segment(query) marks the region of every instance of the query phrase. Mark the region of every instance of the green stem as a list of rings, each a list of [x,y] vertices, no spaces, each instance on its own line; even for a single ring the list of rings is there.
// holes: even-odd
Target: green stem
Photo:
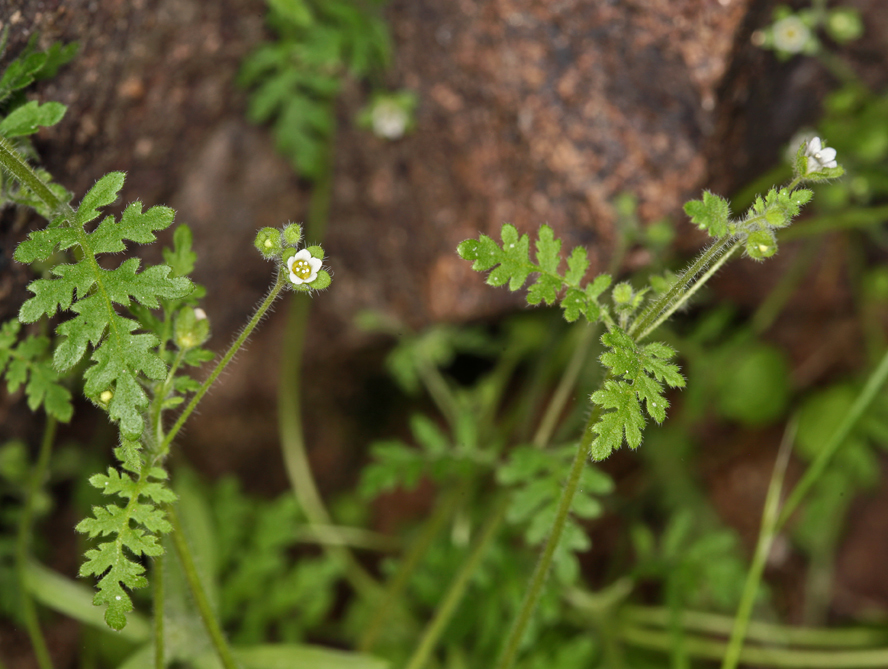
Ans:
[[[42,487],[46,477],[57,425],[57,421],[48,415],[38,458],[29,478],[24,505],[18,528],[16,547],[16,570],[20,591],[20,602],[23,619],[40,669],[52,669],[53,665],[39,622],[36,609],[27,586],[27,569],[29,553],[29,541],[31,536],[34,513],[34,502]]]
[[[154,437],[154,445],[162,444],[164,440],[162,414],[163,416],[163,404],[173,386],[175,374],[184,358],[185,353],[185,349],[179,349],[171,365],[166,378],[155,391],[153,405],[151,409],[151,418]]]
[[[796,432],[796,425],[793,420],[786,428],[769,485],[766,497],[759,536],[753,560],[747,575],[731,634],[721,669],[735,669],[739,662],[753,608],[769,553],[778,529],[778,520],[781,492]]]
[[[213,612],[199,576],[175,509],[168,505],[166,509],[167,515],[173,527],[173,531],[170,534],[177,555],[182,566],[185,577],[201,618],[222,664],[225,669],[237,669],[237,665],[217,619]]]
[[[493,513],[488,518],[469,556],[463,563],[450,585],[444,599],[437,608],[435,616],[426,629],[413,655],[407,664],[405,669],[419,669],[425,665],[430,655],[463,598],[472,576],[491,542],[496,535],[507,508],[507,497],[503,497],[497,504]]]
[[[857,650],[827,651],[822,649],[810,650],[747,647],[743,649],[740,655],[740,662],[746,665],[776,667],[788,669],[884,669],[888,664],[888,648]],[[669,653],[674,642],[670,633],[626,625],[617,628],[619,636],[625,643],[641,648]],[[716,661],[723,657],[726,644],[721,641],[689,635],[686,640],[687,653],[696,658]]]
[[[218,363],[210,375],[203,383],[162,442],[158,450],[161,457],[166,455],[169,450],[170,444],[203,397],[250,335],[279,295],[285,284],[285,272],[278,270],[277,280],[246,326]]]
[[[787,499],[776,525],[777,529],[783,526],[810,489],[823,473],[833,456],[848,436],[855,425],[869,406],[888,378],[888,352],[886,352],[877,368],[871,375],[849,411],[824,448],[820,451],[815,459]]]
[[[797,627],[754,621],[750,621],[747,630],[747,639],[760,643],[785,646],[799,646],[813,648],[862,647],[883,644],[888,640],[888,632],[879,629],[857,628],[842,629]],[[728,636],[733,628],[735,617],[706,612],[683,610],[680,615],[680,621],[686,632],[698,632],[706,634]],[[668,627],[673,613],[664,607],[625,605],[620,610],[620,616],[628,625],[637,626]],[[586,608],[581,601],[571,602],[581,608]]]
[[[426,359],[422,359],[418,364],[420,376],[430,396],[452,430],[456,430],[459,411],[456,401],[451,390],[443,376],[435,365]]]
[[[154,660],[155,669],[165,669],[164,624],[164,583],[163,579],[164,559],[162,554],[154,558],[152,574],[152,596],[154,611],[153,629],[154,641]]]
[[[366,629],[359,642],[359,652],[370,652],[377,640],[385,622],[394,609],[394,604],[405,588],[410,578],[431,546],[435,538],[466,493],[466,485],[461,485],[451,490],[435,508],[433,515],[424,525],[421,533],[401,562],[396,573],[387,585],[384,594],[376,608]]]
[[[733,236],[723,236],[698,256],[696,260],[678,277],[669,290],[655,302],[648,307],[636,320],[629,329],[628,334],[639,340],[638,332],[646,334],[652,329],[653,324],[661,322],[660,316],[665,312],[672,313],[687,301],[687,288],[707,267],[725,253],[735,244],[739,244],[740,240]]]
[[[549,443],[557,422],[560,417],[579,376],[588,354],[590,346],[598,330],[597,324],[586,323],[565,371],[563,374],[534,436],[532,442],[537,448],[543,448]]]
[[[306,296],[296,296],[291,305],[285,330],[286,338],[282,348],[281,371],[278,393],[278,426],[286,472],[295,495],[309,522],[328,556],[343,566],[346,578],[360,595],[371,600],[379,594],[380,587],[358,562],[337,532],[331,517],[324,504],[312,475],[304,440],[302,425],[300,387],[301,363],[304,344],[305,323],[308,317],[309,301]]]
[[[695,293],[711,279],[732,256],[738,250],[740,243],[738,242],[713,263],[711,267],[678,299],[669,307],[665,309],[653,323],[645,328],[636,338],[636,341],[640,341],[654,331],[674,313],[689,301]]]
[[[521,607],[506,641],[496,669],[508,669],[514,665],[528,624],[540,598],[558,544],[570,513],[571,506],[587,459],[594,434],[592,430],[601,413],[601,406],[593,404],[568,475],[568,478],[560,499],[551,531],[530,581]]]
[[[70,222],[75,221],[75,213],[69,205],[59,199],[5,138],[0,135],[0,163],[15,179],[28,188],[53,212],[64,217]]]

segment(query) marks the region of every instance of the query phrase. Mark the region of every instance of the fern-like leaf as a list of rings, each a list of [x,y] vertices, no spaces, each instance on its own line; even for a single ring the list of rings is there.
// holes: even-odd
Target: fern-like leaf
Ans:
[[[536,263],[530,260],[530,241],[528,235],[520,235],[512,224],[504,224],[501,230],[501,244],[483,234],[476,240],[467,240],[458,245],[457,252],[463,259],[473,261],[473,270],[478,271],[490,271],[486,282],[494,287],[508,284],[510,290],[515,291],[524,286],[531,274],[536,274],[528,289],[527,300],[529,305],[553,304],[559,301],[559,295],[564,289],[564,295],[560,299],[566,321],[573,322],[582,314],[591,322],[598,320],[602,314],[597,299],[610,283],[611,277],[602,274],[584,288],[580,285],[590,262],[584,249],[576,247],[567,260],[567,272],[561,276],[561,241],[556,239],[551,228],[546,225],[541,226],[536,244]]]
[[[4,323],[0,331],[0,374],[5,373],[9,393],[16,392],[20,386],[24,386],[29,408],[34,412],[42,405],[47,414],[62,422],[70,421],[73,411],[70,392],[61,384],[58,372],[52,366],[48,353],[50,343],[48,338],[40,336],[30,336],[16,344],[21,326],[17,319]]]
[[[640,346],[622,330],[616,329],[602,336],[602,343],[609,348],[601,355],[601,362],[610,369],[611,379],[606,381],[603,388],[592,395],[592,401],[605,409],[598,421],[592,428],[597,435],[591,446],[591,454],[594,460],[603,460],[621,446],[624,440],[633,450],[640,445],[645,422],[642,410],[642,403],[646,413],[658,423],[664,422],[669,404],[664,394],[664,384],[670,387],[682,387],[686,384],[677,366],[669,362],[676,352],[661,342]]]
[[[112,540],[101,543],[97,549],[86,551],[86,561],[78,572],[81,577],[92,575],[99,578],[93,604],[107,606],[104,616],[106,622],[112,629],[121,630],[126,626],[126,614],[134,609],[127,591],[146,586],[145,568],[136,561],[143,556],[157,556],[163,553],[157,534],[171,531],[171,527],[158,505],[173,502],[176,496],[162,483],[168,476],[162,468],[152,468],[136,478],[109,468],[107,475],[97,474],[89,479],[90,484],[107,495],[116,495],[127,501],[124,507],[113,504],[93,508],[93,517],[85,519],[76,526],[77,531],[88,534],[90,538],[111,536]]]
[[[99,217],[101,208],[113,202],[123,184],[124,175],[118,172],[105,175],[83,198],[71,225],[51,227],[32,233],[16,250],[15,259],[28,263],[47,259],[57,250],[80,247],[83,258],[76,264],[58,265],[51,270],[53,278],[36,280],[27,287],[35,295],[21,307],[19,318],[22,322],[33,322],[44,316],[52,317],[58,310],[72,310],[77,316],[59,325],[57,332],[65,337],[55,351],[54,364],[62,373],[78,363],[91,345],[94,349],[91,365],[85,373],[85,393],[92,397],[111,392],[102,401],[127,438],[137,438],[143,429],[142,411],[149,401],[139,381],[140,374],[154,380],[164,378],[166,366],[153,350],[159,341],[153,334],[136,334],[139,323],[118,314],[114,305],[130,306],[133,301],[149,309],[158,308],[160,299],[182,298],[191,292],[192,284],[187,278],[171,276],[171,267],[160,265],[139,272],[139,259],[129,259],[113,270],[103,269],[96,260],[96,254],[118,252],[125,249],[125,241],[147,243],[155,241],[155,232],[166,228],[173,222],[174,211],[165,207],[153,207],[143,213],[141,202],[128,205],[119,222],[108,216],[90,234],[84,226]]]
[[[509,460],[497,470],[497,479],[502,485],[513,486],[506,517],[511,524],[523,526],[524,539],[531,546],[543,545],[548,536],[555,518],[564,483],[564,473],[575,453],[575,446],[542,450],[529,446],[515,448],[510,454]],[[602,515],[603,508],[598,498],[609,493],[614,487],[609,477],[594,467],[585,467],[571,506],[571,515],[568,519],[553,558],[554,572],[560,583],[567,584],[574,582],[580,572],[575,553],[590,548],[589,536],[579,525],[576,518],[591,519]]]

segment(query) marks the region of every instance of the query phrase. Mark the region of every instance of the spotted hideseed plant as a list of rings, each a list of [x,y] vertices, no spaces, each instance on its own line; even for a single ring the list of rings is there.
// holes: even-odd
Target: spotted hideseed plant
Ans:
[[[262,257],[273,262],[274,281],[264,300],[202,383],[186,372],[215,357],[204,348],[211,326],[199,304],[206,291],[189,278],[195,264],[191,231],[183,224],[174,229],[172,248],[163,249],[164,264],[145,266],[134,256],[108,269],[112,254],[124,252],[130,243],[147,244],[175,223],[173,209],[131,202],[118,217],[105,211],[117,202],[126,177],[117,171],[102,177],[78,202],[45,171],[29,164],[34,155],[27,137],[62,119],[66,108],[58,103],[25,102],[14,94],[71,56],[57,50],[28,54],[12,62],[0,80],[0,102],[7,101],[0,123],[0,203],[32,208],[48,222],[16,247],[15,260],[32,265],[41,276],[27,286],[32,295],[0,333],[0,369],[12,390],[24,385],[31,410],[44,409],[50,435],[56,422],[69,420],[73,409],[65,378],[82,373],[84,395],[105,413],[119,432],[118,465],[91,477],[89,482],[110,499],[76,526],[94,542],[79,573],[96,579],[95,605],[104,607],[104,620],[113,629],[122,630],[133,607],[131,592],[147,585],[143,558],[151,557],[158,576],[162,557],[161,535],[170,534],[201,617],[224,667],[237,666],[203,590],[176,516],[176,497],[168,486],[166,464],[172,444],[190,415],[282,291],[313,292],[329,287],[332,277],[323,267],[324,248],[304,245],[300,224],[259,230],[254,244]],[[542,553],[502,652],[499,667],[513,664],[569,518],[587,460],[603,460],[625,443],[633,449],[640,447],[647,417],[661,424],[669,406],[666,391],[685,384],[670,347],[647,338],[738,252],[760,261],[777,253],[776,231],[789,225],[813,195],[804,185],[834,179],[843,173],[834,151],[816,137],[798,147],[792,182],[758,197],[746,214],[733,218],[727,200],[708,192],[684,207],[691,220],[713,238],[711,243],[682,273],[655,277],[643,289],[602,274],[586,282],[589,261],[585,249],[575,247],[562,268],[561,243],[548,225],[540,227],[532,260],[529,237],[507,223],[502,228],[499,242],[485,235],[460,243],[457,253],[478,271],[489,271],[487,283],[519,290],[530,280],[527,304],[559,304],[566,320],[604,324],[602,364],[607,372],[600,388],[591,395],[591,411],[579,440]],[[24,326],[57,319],[53,340]]]

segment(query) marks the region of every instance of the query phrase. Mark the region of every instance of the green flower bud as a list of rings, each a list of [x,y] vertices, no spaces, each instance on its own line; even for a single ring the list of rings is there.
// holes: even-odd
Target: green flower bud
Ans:
[[[283,232],[284,243],[289,246],[297,246],[302,239],[302,226],[294,223],[289,223],[284,227]]]
[[[273,228],[267,227],[261,229],[257,234],[254,244],[258,251],[262,254],[264,258],[269,259],[273,258],[279,255],[282,249],[280,236],[281,237],[280,231]]]
[[[749,256],[756,260],[761,260],[773,256],[777,250],[777,245],[775,235],[769,230],[759,230],[749,234],[746,243],[746,251]]]
[[[184,307],[177,313],[174,325],[174,339],[176,344],[180,349],[185,350],[197,347],[204,343],[209,337],[210,332],[208,319],[204,311],[198,308]]]
[[[851,8],[843,7],[832,10],[829,14],[826,24],[826,29],[829,34],[836,42],[843,43],[855,40],[862,36],[864,29],[862,21],[858,12]]]
[[[631,285],[625,281],[615,286],[612,294],[614,303],[618,305],[625,305],[630,304],[633,298],[633,290]]]

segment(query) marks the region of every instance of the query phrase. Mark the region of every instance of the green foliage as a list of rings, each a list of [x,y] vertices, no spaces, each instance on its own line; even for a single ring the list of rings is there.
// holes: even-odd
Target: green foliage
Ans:
[[[662,580],[668,592],[678,598],[670,604],[677,607],[713,607],[719,610],[730,610],[737,605],[741,594],[746,566],[738,538],[733,531],[702,524],[690,508],[682,508],[672,515],[659,541],[646,525],[633,527],[631,536],[636,555],[637,565],[634,573],[637,578]]]
[[[8,64],[0,77],[0,109],[4,105],[9,105],[9,98],[35,81],[53,77],[61,66],[70,61],[75,55],[79,47],[77,43],[70,43],[64,46],[59,43],[53,43],[47,51],[43,52],[36,51],[36,41],[37,35],[35,34],[25,49],[14,59]],[[0,38],[0,57],[5,49],[9,27],[5,27]]]
[[[21,327],[17,320],[6,322],[0,329],[0,374],[5,373],[9,393],[16,392],[20,386],[24,386],[29,408],[34,412],[42,405],[47,414],[63,422],[69,422],[73,412],[70,391],[61,383],[59,373],[53,368],[49,358],[50,342],[46,336],[29,336],[16,344]]]
[[[684,210],[694,224],[714,237],[719,238],[729,233],[730,208],[728,203],[725,199],[706,191],[702,200],[691,200],[684,205]]]
[[[771,188],[764,197],[758,196],[742,219],[735,221],[730,218],[730,210],[727,200],[708,192],[704,193],[703,199],[689,201],[685,206],[685,210],[694,224],[706,231],[713,237],[738,236],[742,239],[748,256],[758,261],[774,255],[778,251],[774,231],[789,225],[795,217],[799,215],[801,208],[811,200],[813,193],[805,188]]]
[[[368,499],[398,487],[414,489],[422,476],[427,476],[437,482],[455,481],[470,475],[480,467],[491,466],[493,455],[488,451],[480,451],[470,429],[461,431],[466,439],[460,439],[454,444],[432,420],[418,413],[411,418],[411,430],[419,448],[413,448],[403,442],[396,440],[381,441],[371,445],[372,462],[363,469],[358,493]]]
[[[551,228],[546,225],[541,226],[536,244],[536,264],[530,260],[530,243],[528,235],[519,235],[517,229],[510,224],[504,224],[501,231],[501,245],[486,235],[480,235],[478,240],[466,240],[459,245],[457,251],[462,259],[474,261],[473,266],[474,271],[493,270],[488,274],[487,283],[493,286],[509,285],[510,290],[515,291],[524,286],[531,274],[537,275],[528,289],[527,303],[531,305],[561,303],[567,322],[573,322],[582,314],[592,323],[601,317],[602,310],[596,299],[610,286],[611,277],[603,273],[583,288],[581,283],[589,266],[586,250],[576,247],[567,260],[567,271],[562,275],[560,269],[562,258],[560,253],[561,241],[556,239]]]
[[[307,555],[293,556],[300,530],[308,529],[294,496],[287,494],[270,501],[251,498],[243,494],[235,480],[228,478],[219,482],[212,493],[212,508],[215,524],[215,536],[218,549],[218,581],[220,585],[220,616],[233,633],[233,640],[245,644],[260,643],[268,638],[273,630],[283,642],[305,641],[308,630],[317,628],[330,612],[335,602],[337,584],[342,579],[343,567],[334,561]],[[256,597],[257,592],[265,593],[265,597]]]
[[[160,264],[138,273],[140,262],[135,258],[124,261],[116,270],[106,270],[97,262],[96,255],[124,251],[126,240],[144,243],[155,241],[154,232],[172,225],[174,213],[170,208],[156,206],[143,213],[141,203],[136,202],[126,208],[118,223],[113,216],[106,216],[91,233],[84,227],[100,215],[99,209],[113,202],[123,184],[123,173],[111,173],[100,179],[84,198],[71,225],[60,225],[33,232],[16,248],[15,257],[19,262],[47,261],[56,251],[78,247],[83,257],[77,264],[57,265],[50,272],[55,278],[35,280],[27,288],[35,295],[21,307],[19,318],[23,323],[33,322],[44,316],[53,317],[59,309],[73,311],[76,316],[58,326],[57,332],[66,338],[55,348],[54,361],[56,368],[63,372],[77,364],[92,344],[92,363],[85,372],[85,393],[93,399],[110,392],[102,399],[113,421],[119,422],[122,432],[130,439],[138,438],[143,428],[142,412],[148,404],[148,398],[139,380],[142,375],[150,379],[164,379],[167,367],[152,349],[159,343],[155,335],[135,333],[140,323],[118,314],[113,305],[129,306],[132,300],[150,309],[160,306],[160,299],[178,299],[192,292],[192,283],[186,278],[170,276],[171,268]]]
[[[576,451],[575,444],[564,447],[543,450],[529,446],[516,448],[511,451],[507,462],[498,467],[497,479],[500,484],[515,487],[510,495],[507,519],[510,523],[524,527],[523,534],[526,543],[531,546],[540,546],[545,543],[556,514],[564,483],[564,476]],[[579,565],[575,553],[590,549],[591,541],[576,519],[590,520],[599,517],[604,510],[597,498],[613,491],[613,482],[608,476],[596,468],[589,466],[584,469],[571,506],[571,514],[553,557],[553,571],[559,582],[564,585],[575,583],[579,575]]]
[[[676,353],[663,343],[653,343],[640,346],[621,330],[615,330],[602,336],[602,343],[610,349],[601,355],[601,363],[611,370],[603,388],[592,395],[592,401],[609,411],[603,413],[592,429],[598,434],[591,446],[591,454],[594,460],[603,460],[621,446],[624,439],[633,450],[640,445],[645,421],[642,412],[642,402],[648,415],[660,424],[664,420],[669,404],[664,395],[664,384],[671,388],[684,387],[685,381],[676,365],[667,362]]]
[[[112,536],[112,540],[100,543],[97,549],[87,550],[86,559],[79,572],[80,577],[93,575],[99,578],[94,605],[106,605],[105,620],[111,629],[120,630],[126,625],[126,614],[134,609],[127,591],[146,586],[145,569],[137,560],[143,556],[157,556],[164,552],[158,541],[158,534],[171,531],[171,527],[158,505],[172,503],[176,496],[161,482],[167,480],[167,474],[161,467],[143,468],[135,479],[128,472],[121,473],[109,467],[107,475],[97,474],[90,478],[90,484],[106,495],[116,495],[127,501],[124,507],[113,504],[93,507],[93,517],[82,520],[76,527],[77,531],[88,534],[90,538]]]
[[[829,546],[838,539],[850,503],[858,492],[874,488],[879,480],[879,450],[888,451],[888,396],[882,394],[874,402],[842,445],[829,468],[815,485],[801,521],[794,530],[795,539],[810,552],[822,546]],[[798,412],[797,453],[807,461],[813,460],[848,413],[858,392],[853,385],[845,383],[832,386],[817,392],[806,398]]]
[[[262,45],[245,59],[239,78],[240,85],[252,89],[247,115],[254,123],[272,123],[278,150],[289,159],[299,174],[310,179],[318,179],[327,169],[329,144],[335,129],[334,103],[345,74],[361,79],[381,69],[389,60],[389,37],[384,22],[366,6],[349,0],[269,0],[269,23],[278,36],[277,41]]]
[[[15,109],[0,121],[0,135],[10,138],[34,134],[42,127],[55,125],[61,120],[66,111],[66,106],[56,102],[49,102],[42,105],[35,101],[31,101]]]

